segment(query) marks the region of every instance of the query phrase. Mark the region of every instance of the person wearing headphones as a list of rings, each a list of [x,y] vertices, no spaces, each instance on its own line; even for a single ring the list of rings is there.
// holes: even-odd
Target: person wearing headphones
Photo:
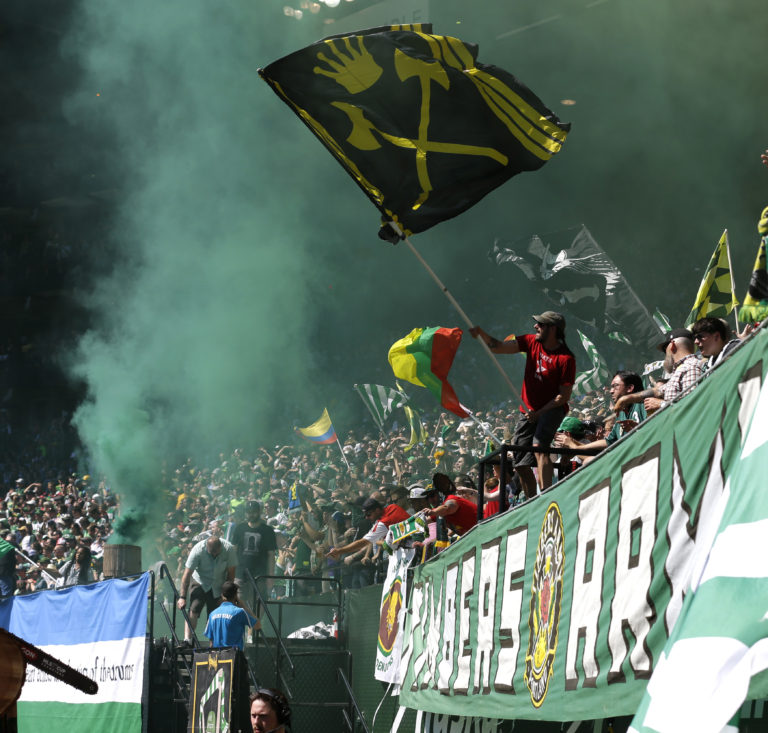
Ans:
[[[286,696],[277,689],[258,688],[250,697],[250,716],[253,733],[290,733],[291,713]]]

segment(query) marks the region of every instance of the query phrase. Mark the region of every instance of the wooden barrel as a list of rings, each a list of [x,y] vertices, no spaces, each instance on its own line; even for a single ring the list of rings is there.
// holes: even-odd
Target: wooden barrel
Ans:
[[[25,678],[26,662],[18,646],[11,638],[4,634],[0,634],[0,715],[10,712],[20,694]]]
[[[103,574],[104,578],[112,578],[138,574],[142,573],[141,560],[141,548],[135,545],[119,544],[104,544],[103,563]]]

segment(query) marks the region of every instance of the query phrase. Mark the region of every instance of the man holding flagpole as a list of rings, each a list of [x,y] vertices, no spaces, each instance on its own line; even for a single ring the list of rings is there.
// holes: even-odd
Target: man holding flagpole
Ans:
[[[513,438],[513,444],[525,446],[549,447],[557,429],[568,410],[568,404],[575,381],[575,358],[565,342],[565,319],[561,314],[553,311],[546,311],[542,314],[533,316],[535,333],[518,336],[510,335],[502,342],[491,336],[478,326],[473,327],[470,332],[474,338],[481,338],[493,353],[506,354],[526,353],[526,362],[522,393],[521,416],[518,421]],[[533,466],[537,466],[539,483],[542,491],[552,485],[553,469],[549,454],[544,451],[521,451],[515,453],[514,465],[528,499],[536,496],[536,481],[533,474]]]

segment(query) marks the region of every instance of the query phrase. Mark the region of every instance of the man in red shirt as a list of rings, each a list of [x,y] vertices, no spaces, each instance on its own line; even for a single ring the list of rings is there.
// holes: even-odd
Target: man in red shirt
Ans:
[[[535,333],[518,336],[510,335],[502,342],[492,337],[479,327],[473,327],[470,332],[474,338],[482,338],[492,352],[502,354],[514,354],[522,352],[526,354],[526,364],[522,392],[523,408],[514,433],[513,444],[549,447],[557,429],[568,410],[568,403],[575,380],[575,357],[565,343],[565,318],[555,311],[546,311],[542,314],[533,316]],[[532,468],[537,465],[540,486],[542,491],[552,484],[553,467],[547,452],[515,452],[514,464],[527,497],[532,499],[536,494],[536,483]]]
[[[456,494],[456,486],[446,474],[436,473],[433,477],[433,484],[445,497],[443,503],[436,507],[428,509],[424,514],[425,518],[432,520],[442,516],[447,524],[457,535],[463,535],[477,523],[477,504]]]
[[[353,553],[364,548],[368,545],[374,546],[379,541],[384,540],[390,526],[406,520],[410,517],[407,511],[396,504],[390,504],[384,507],[373,498],[368,498],[362,505],[362,509],[366,517],[374,522],[371,529],[365,536],[343,546],[331,548],[326,555],[338,560],[344,554]]]

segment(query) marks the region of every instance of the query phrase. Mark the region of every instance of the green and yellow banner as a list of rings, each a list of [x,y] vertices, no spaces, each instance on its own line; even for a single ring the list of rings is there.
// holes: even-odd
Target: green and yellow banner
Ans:
[[[738,304],[734,289],[731,271],[728,234],[725,229],[711,257],[701,283],[691,312],[685,322],[687,328],[701,318],[709,316],[723,318],[728,316]]]
[[[739,312],[739,320],[744,323],[758,323],[768,317],[768,272],[766,268],[766,244],[768,237],[768,233],[761,238],[747,293],[744,299],[742,307]],[[760,221],[765,221],[765,227],[768,232],[768,207],[766,207]]]
[[[730,478],[729,492],[750,491],[755,483],[741,485],[735,469],[750,422],[768,403],[758,400],[768,364],[768,334],[760,330],[688,395],[659,412],[588,465],[531,502],[481,524],[434,559],[414,570],[404,632],[400,703],[406,707],[447,715],[562,721],[608,718],[635,713],[679,614],[695,573],[694,552],[712,539],[706,524],[713,522]],[[765,674],[753,680],[748,699],[768,696],[768,681]],[[768,465],[752,467],[762,475],[768,473]]]

